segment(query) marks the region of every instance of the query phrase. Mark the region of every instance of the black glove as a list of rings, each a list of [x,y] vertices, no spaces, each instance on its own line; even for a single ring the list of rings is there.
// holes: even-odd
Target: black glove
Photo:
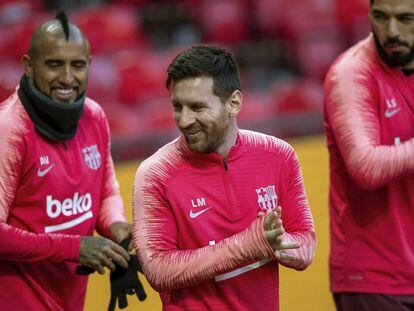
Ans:
[[[117,265],[116,267],[116,271],[110,273],[111,296],[110,301],[108,308],[109,311],[115,310],[116,301],[118,298],[118,305],[120,309],[126,308],[128,305],[126,295],[132,295],[135,293],[140,301],[145,300],[147,296],[141,283],[138,276],[138,271],[142,273],[142,269],[138,260],[135,254],[130,254],[130,260],[128,265],[128,269],[124,269]],[[131,240],[132,239],[124,239],[120,244],[124,249],[128,250],[128,246]]]

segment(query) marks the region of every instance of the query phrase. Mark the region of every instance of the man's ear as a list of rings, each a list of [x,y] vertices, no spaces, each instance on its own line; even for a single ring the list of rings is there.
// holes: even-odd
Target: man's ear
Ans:
[[[228,101],[228,110],[229,116],[233,117],[237,116],[240,111],[242,107],[242,94],[240,90],[235,90],[229,98]]]
[[[22,58],[22,63],[23,63],[26,76],[33,78],[33,64],[32,60],[29,55],[24,55]]]

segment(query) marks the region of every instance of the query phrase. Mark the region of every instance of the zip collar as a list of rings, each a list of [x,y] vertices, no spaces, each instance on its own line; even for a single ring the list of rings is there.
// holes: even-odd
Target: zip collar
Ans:
[[[181,134],[178,140],[179,145],[185,155],[188,156],[189,160],[208,162],[216,163],[223,166],[223,160],[226,160],[227,164],[233,161],[243,153],[244,153],[244,149],[243,136],[240,130],[238,130],[237,135],[236,143],[231,148],[229,153],[225,159],[219,154],[217,152],[205,153],[198,152],[191,150],[185,140],[184,136]]]

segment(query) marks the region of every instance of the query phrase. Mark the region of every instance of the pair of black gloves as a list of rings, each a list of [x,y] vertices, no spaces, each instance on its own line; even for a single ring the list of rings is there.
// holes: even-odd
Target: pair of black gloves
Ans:
[[[127,295],[132,295],[135,293],[140,301],[145,300],[147,296],[141,283],[138,276],[138,271],[143,273],[141,266],[135,254],[130,254],[130,260],[128,265],[128,269],[124,269],[116,264],[116,271],[110,273],[110,278],[111,296],[108,308],[108,311],[115,311],[116,302],[118,299],[118,305],[120,309],[126,308],[128,306]],[[76,270],[76,274],[87,275],[96,271],[95,269],[85,266],[79,265]],[[120,244],[124,249],[128,251],[128,247],[132,239],[128,238],[123,240]]]

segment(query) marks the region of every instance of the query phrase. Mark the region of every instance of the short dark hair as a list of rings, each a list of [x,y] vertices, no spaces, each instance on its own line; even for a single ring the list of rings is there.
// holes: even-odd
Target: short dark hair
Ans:
[[[55,19],[59,21],[63,29],[65,34],[66,40],[69,40],[70,33],[69,26],[68,17],[64,9],[59,9],[56,14]]]
[[[240,76],[237,63],[232,53],[217,45],[205,44],[198,44],[180,53],[172,62],[167,69],[168,75],[166,83],[167,90],[171,88],[172,84],[187,78],[194,78],[204,76],[213,78],[213,93],[224,103],[235,90],[241,90]]]

